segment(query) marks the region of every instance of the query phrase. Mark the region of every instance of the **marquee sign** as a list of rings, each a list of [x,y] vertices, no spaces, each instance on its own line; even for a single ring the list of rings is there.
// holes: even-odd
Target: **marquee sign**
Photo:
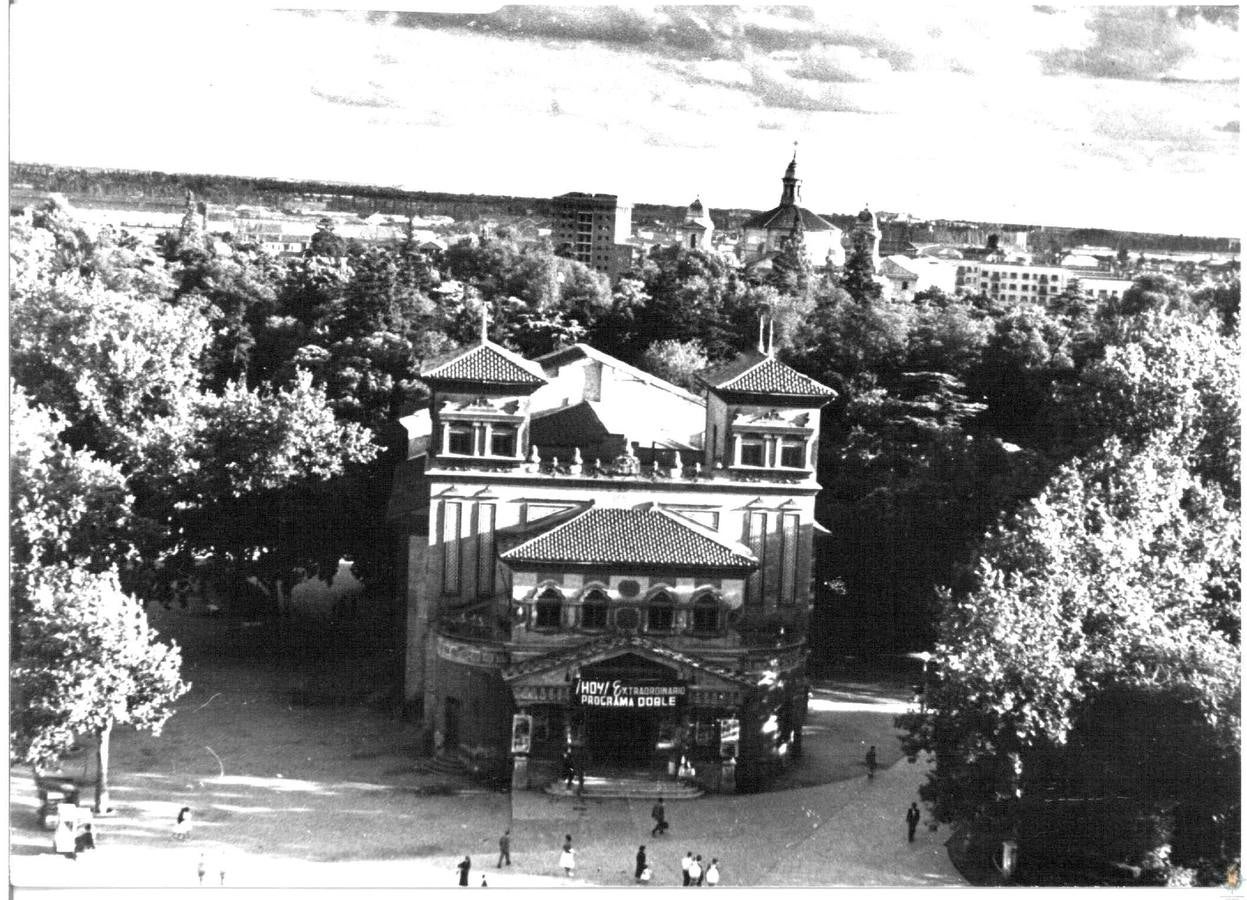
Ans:
[[[687,695],[687,685],[683,682],[659,682],[654,680],[631,678],[578,678],[572,683],[572,702],[583,707],[638,710],[656,710],[673,709],[683,706]]]

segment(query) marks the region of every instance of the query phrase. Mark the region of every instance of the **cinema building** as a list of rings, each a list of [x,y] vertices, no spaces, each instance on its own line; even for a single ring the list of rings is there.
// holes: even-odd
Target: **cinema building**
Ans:
[[[398,471],[388,517],[403,536],[407,610],[406,697],[418,709],[438,756],[475,772],[506,778],[518,789],[542,787],[557,776],[562,755],[570,752],[589,773],[646,770],[663,776],[686,758],[705,791],[755,790],[799,753],[807,700],[806,633],[810,609],[819,413],[835,393],[775,359],[763,324],[758,348],[703,376],[700,397],[580,344],[529,361],[489,340],[426,365],[420,374],[433,390],[428,414],[409,418],[409,458]]]

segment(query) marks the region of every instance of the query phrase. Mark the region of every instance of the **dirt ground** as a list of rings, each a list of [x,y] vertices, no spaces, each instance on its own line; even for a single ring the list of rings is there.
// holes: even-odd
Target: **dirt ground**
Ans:
[[[151,608],[153,623],[184,646],[184,677],[193,684],[159,737],[122,728],[114,735],[111,774],[114,816],[99,821],[100,859],[157,850],[168,875],[152,871],[136,883],[195,884],[198,853],[207,860],[210,883],[219,863],[255,883],[292,883],[277,871],[299,866],[313,883],[368,883],[370,863],[388,871],[384,883],[451,884],[455,865],[465,852],[492,865],[501,831],[515,825],[518,843],[555,846],[565,827],[601,844],[602,864],[581,874],[598,884],[631,883],[626,860],[617,867],[618,834],[592,817],[615,807],[563,809],[551,798],[525,796],[514,809],[511,796],[426,769],[415,727],[393,716],[389,690],[396,667],[394,655],[368,636],[381,633],[384,623],[357,620],[354,627],[337,626],[327,617],[254,624],[208,616],[200,609],[165,611]],[[899,685],[845,681],[819,683],[812,700],[805,759],[763,803],[783,813],[785,793],[862,776],[865,746],[876,743],[882,767],[901,758],[891,721],[904,690]],[[38,828],[34,787],[27,769],[11,770],[10,810],[11,880],[16,884],[128,883],[126,871],[105,874],[51,855],[51,834]],[[559,874],[553,861],[528,853],[494,880],[497,887],[546,882]],[[65,764],[64,773],[88,782],[94,775],[91,747],[85,747]],[[189,842],[174,841],[171,832],[178,809],[192,808],[194,827]],[[629,827],[642,835],[646,811],[617,804]],[[721,800],[748,810],[750,797],[699,800],[698,816]]]

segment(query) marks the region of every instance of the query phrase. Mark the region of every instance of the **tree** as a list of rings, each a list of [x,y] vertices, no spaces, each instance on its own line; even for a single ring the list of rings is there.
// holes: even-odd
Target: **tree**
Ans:
[[[808,291],[812,270],[804,237],[804,227],[798,214],[791,236],[784,241],[782,249],[772,260],[772,268],[766,282],[785,295],[802,296]]]
[[[140,603],[123,592],[114,572],[90,572],[63,564],[31,569],[25,591],[30,606],[20,622],[19,637],[10,676],[14,695],[10,756],[40,769],[49,766],[69,750],[77,734],[90,734],[96,739],[97,767],[94,810],[98,813],[109,809],[109,749],[112,729],[118,725],[129,725],[158,733],[172,712],[171,705],[191,687],[180,679],[181,656],[176,644],[162,644],[148,623]]]
[[[1052,435],[1052,451],[1067,456],[1083,455],[1115,435],[1130,449],[1138,449],[1163,433],[1175,433],[1193,447],[1191,464],[1201,476],[1218,484],[1228,498],[1236,500],[1240,491],[1240,397],[1237,379],[1237,338],[1222,336],[1213,321],[1194,321],[1186,314],[1147,313],[1118,326],[1116,340],[1056,392],[1044,430]]]
[[[288,379],[285,384],[250,390],[241,381],[212,384],[222,372],[214,365],[211,308],[195,289],[176,297],[167,264],[93,237],[74,224],[65,209],[53,204],[10,223],[16,277],[10,287],[12,375],[33,403],[56,413],[64,425],[59,437],[75,449],[86,449],[125,474],[125,491],[133,497],[123,531],[143,538],[134,544],[139,559],[118,570],[127,588],[158,595],[162,585],[194,563],[193,550],[228,545],[231,565],[254,572],[257,559],[269,558],[284,533],[276,529],[236,529],[227,516],[208,515],[221,496],[238,505],[261,504],[276,490],[318,484],[372,458],[367,431],[354,423],[336,423],[325,392],[274,353],[287,322],[295,339],[303,329],[318,329],[340,309],[341,266],[314,259],[300,261],[293,275],[310,289],[292,293],[301,300],[315,287],[317,306],[297,308],[306,318],[253,316],[252,323],[264,318],[263,353],[247,360],[258,382]],[[257,469],[239,472],[243,460]]]
[[[344,256],[347,250],[347,243],[336,233],[333,219],[329,217],[323,217],[317,221],[317,229],[309,242],[306,254],[310,256],[337,258]]]
[[[1157,433],[1134,453],[1114,438],[1087,458],[1063,467],[1014,521],[994,532],[984,546],[972,589],[948,600],[935,655],[939,681],[927,698],[928,714],[903,716],[906,752],[933,751],[937,768],[921,792],[941,821],[966,820],[983,827],[1030,834],[1048,796],[1091,802],[1108,781],[1124,802],[1119,830],[1151,816],[1174,822],[1237,822],[1238,791],[1221,782],[1212,784],[1201,770],[1236,772],[1239,751],[1238,522],[1218,488],[1202,481],[1190,466],[1194,443],[1172,430]],[[1173,735],[1162,717],[1136,721],[1115,752],[1122,761],[1161,752],[1173,767],[1161,778],[1123,778],[1088,771],[1106,754],[1099,717],[1120,706],[1123,697],[1134,698],[1136,708],[1169,709],[1188,723],[1186,753],[1173,753]],[[1185,863],[1221,852],[1217,845],[1192,848],[1166,827],[1136,832],[1134,846],[1123,848],[1109,832],[1093,835],[1101,851],[1128,852],[1136,863],[1164,855],[1162,844],[1187,847]],[[1092,814],[1085,805],[1065,807],[1068,828]]]
[[[697,341],[664,340],[656,342],[647,349],[642,359],[641,367],[647,371],[672,383],[691,391],[698,392],[698,386],[695,378],[695,374],[706,369],[711,365],[704,349]]]
[[[866,248],[856,244],[847,251],[845,264],[840,276],[840,285],[859,304],[870,304],[878,301],[882,295],[882,286],[876,279],[870,251]]]

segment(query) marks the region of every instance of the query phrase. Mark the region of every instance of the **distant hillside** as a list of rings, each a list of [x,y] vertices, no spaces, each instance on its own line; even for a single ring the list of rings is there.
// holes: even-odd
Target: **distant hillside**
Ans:
[[[424,216],[445,214],[461,222],[496,217],[531,217],[549,221],[552,215],[550,198],[445,193],[319,181],[84,168],[10,162],[10,185],[15,195],[31,192],[61,192],[71,197],[161,205],[181,203],[188,188],[202,201],[231,206],[246,204],[277,208],[312,201],[323,202],[328,211],[356,212],[366,216],[374,212]],[[984,229],[1025,228],[1033,233],[1032,243],[1057,243],[1066,247],[1085,244],[1113,248],[1164,250],[1179,252],[1203,252],[1239,250],[1239,239],[1048,226],[1006,226],[999,223],[967,223]],[[682,220],[686,207],[661,204],[634,203],[633,223],[642,224],[656,221],[673,224]],[[713,210],[712,216],[717,228],[733,228],[756,211],[739,209]],[[851,214],[822,214],[841,228],[852,223]]]

